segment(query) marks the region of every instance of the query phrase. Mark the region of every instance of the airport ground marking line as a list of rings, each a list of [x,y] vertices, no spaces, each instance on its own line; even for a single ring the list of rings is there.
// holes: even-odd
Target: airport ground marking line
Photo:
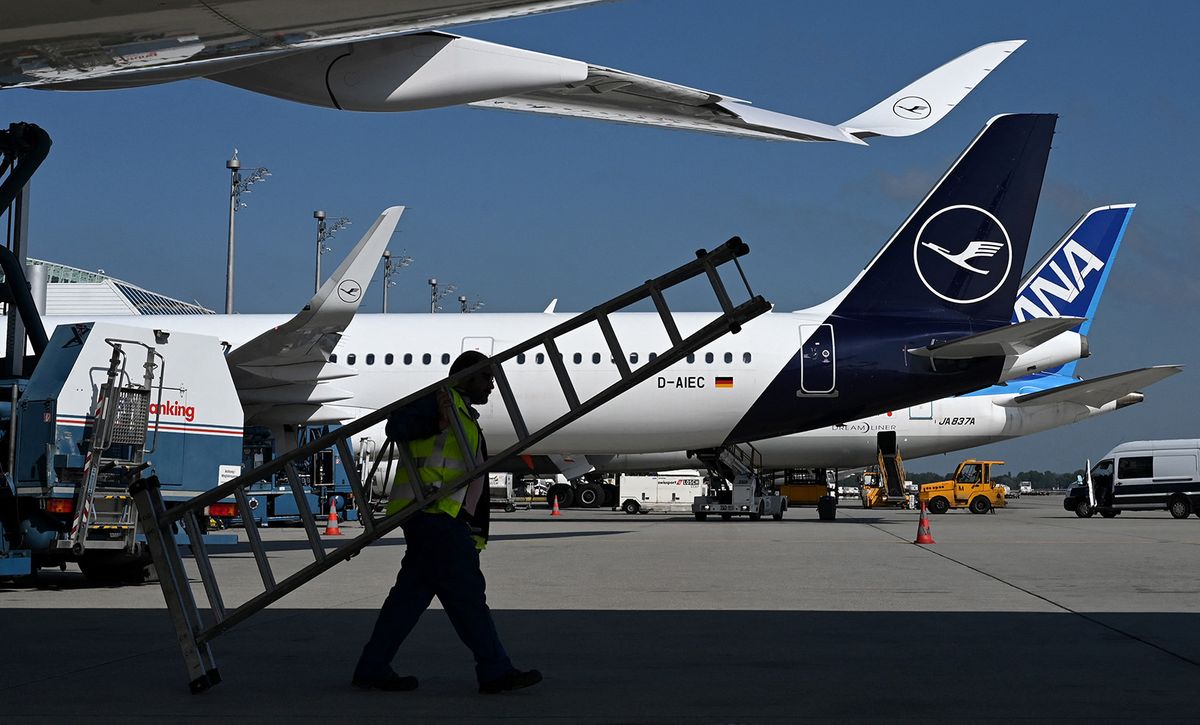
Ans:
[[[1091,623],[1132,640],[1148,646],[1188,664],[1200,668],[1200,662],[1137,635],[1104,622],[1028,589],[938,551],[928,546],[920,546],[922,550],[975,572],[1019,591]],[[905,543],[909,543],[907,539],[887,530],[876,524],[867,522],[867,525],[880,531]]]

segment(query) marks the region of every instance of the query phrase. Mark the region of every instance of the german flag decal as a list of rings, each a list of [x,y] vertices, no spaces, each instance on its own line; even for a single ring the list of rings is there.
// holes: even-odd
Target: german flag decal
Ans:
[[[734,387],[734,380],[732,376],[723,377],[718,375],[715,379],[715,387],[720,388],[730,388]]]

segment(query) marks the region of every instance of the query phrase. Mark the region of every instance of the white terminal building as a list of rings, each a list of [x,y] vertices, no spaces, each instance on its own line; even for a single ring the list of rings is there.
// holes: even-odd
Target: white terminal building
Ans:
[[[86,313],[95,316],[154,315],[203,315],[216,313],[196,303],[177,300],[105,274],[51,262],[29,258],[26,269],[35,302],[42,315],[58,316],[72,316]]]

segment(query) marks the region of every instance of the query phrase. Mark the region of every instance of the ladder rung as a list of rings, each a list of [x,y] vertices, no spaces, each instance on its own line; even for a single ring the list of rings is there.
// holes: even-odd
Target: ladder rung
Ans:
[[[396,442],[396,449],[407,474],[414,501],[419,502],[425,500],[425,494],[422,481],[417,468],[409,450],[405,444],[401,442]],[[392,481],[393,487],[396,483]]]
[[[467,462],[468,469],[476,466],[475,450],[469,444],[464,428],[456,410],[452,409],[446,412],[447,421],[456,440],[460,452],[464,457]],[[443,389],[445,392],[447,401],[452,401],[453,397],[450,385],[446,385]]]
[[[204,542],[203,537],[194,512],[190,512],[183,521],[197,569],[202,581],[214,617],[218,622],[225,618],[225,607]]]
[[[602,314],[597,317],[597,322],[609,347],[611,353],[615,364],[621,377],[626,378],[630,376],[631,370],[616,336],[610,320],[607,314]]]
[[[303,489],[299,476],[292,462],[288,461],[285,465],[285,470],[300,516],[303,525],[317,561],[325,559],[325,553],[307,499],[307,495]]]
[[[493,378],[500,393],[513,426],[516,437],[522,439],[528,436],[528,430],[521,413],[506,374],[499,363],[493,363],[492,368]]]
[[[651,282],[646,282],[650,286],[650,294],[653,301],[662,321],[670,341],[672,347],[677,346],[682,342],[682,338],[664,297],[661,290]]]
[[[543,344],[546,349],[569,408],[574,409],[580,405],[579,398],[563,362],[561,353],[552,338],[547,337]]]
[[[357,509],[360,513],[359,520],[364,529],[369,533],[373,528],[373,523],[368,508],[369,504],[363,487],[358,468],[354,463],[354,457],[347,440],[344,436],[338,440],[336,446],[343,462],[343,468],[346,472]]]
[[[243,526],[265,588],[269,591],[275,587],[275,580],[262,544],[261,537],[253,518],[253,512],[248,498],[243,488],[238,488],[234,492]]]

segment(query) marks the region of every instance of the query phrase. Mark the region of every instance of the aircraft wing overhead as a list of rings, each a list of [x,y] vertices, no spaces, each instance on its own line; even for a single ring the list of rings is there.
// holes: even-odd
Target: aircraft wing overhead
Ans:
[[[588,65],[586,78],[516,94],[470,103],[474,107],[589,118],[614,122],[651,125],[761,139],[800,141],[836,141],[865,146],[864,138],[875,136],[908,136],[927,129],[941,119],[989,73],[1024,42],[1019,40],[987,44],[975,49],[920,78],[857,117],[840,125],[832,125],[754,107],[748,101],[595,65]]]
[[[1182,371],[1183,365],[1164,365],[1142,368],[1086,380],[1059,387],[1018,396],[1000,405],[1014,407],[1060,403],[1077,403],[1097,408],[1136,392],[1141,388],[1150,385]]]

